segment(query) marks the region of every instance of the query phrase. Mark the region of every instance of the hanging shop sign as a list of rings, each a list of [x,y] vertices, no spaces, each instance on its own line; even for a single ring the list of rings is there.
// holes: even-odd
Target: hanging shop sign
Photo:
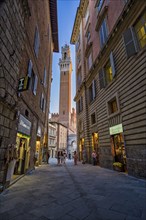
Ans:
[[[28,90],[30,78],[27,76],[19,79],[18,88],[18,92],[22,92],[23,91]]]
[[[27,135],[30,135],[31,127],[31,122],[26,119],[25,117],[20,114],[18,128],[18,132],[20,132]]]
[[[110,134],[110,135],[119,134],[117,133],[122,133],[123,131],[123,129],[122,124],[118,124],[118,125],[113,126],[109,128]]]

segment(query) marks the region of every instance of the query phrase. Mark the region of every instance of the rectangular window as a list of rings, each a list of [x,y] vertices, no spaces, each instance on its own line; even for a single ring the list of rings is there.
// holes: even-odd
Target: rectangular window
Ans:
[[[89,88],[89,103],[90,103],[95,99],[96,95],[96,82],[97,81],[93,80],[91,86]]]
[[[103,46],[106,42],[108,37],[108,33],[107,29],[106,20],[104,19],[99,30],[100,44],[102,49]]]
[[[87,22],[89,17],[89,8],[88,8],[85,15],[85,26]]]
[[[118,113],[119,111],[119,105],[117,96],[114,96],[112,99],[107,102],[108,106],[108,114],[109,116],[115,114],[113,113]]]
[[[144,48],[146,45],[146,11],[139,19],[137,23],[136,23],[134,27],[136,34],[139,44],[140,48]]]
[[[80,44],[80,35],[79,33],[78,39],[76,45],[76,51],[78,51]]]
[[[39,34],[38,27],[36,27],[35,30],[34,45],[34,51],[36,56],[38,57],[39,47],[40,43],[40,39]]]
[[[37,88],[38,78],[36,74],[35,77],[33,89],[33,94],[36,95]]]
[[[44,68],[44,77],[43,82],[45,88],[46,86],[46,79],[47,75],[46,72],[46,68]]]
[[[83,97],[80,97],[79,101],[78,102],[78,106],[77,104],[78,108],[78,113],[82,112],[83,108]]]
[[[99,0],[97,6],[97,12],[99,13],[101,9],[103,4],[103,0]]]
[[[100,89],[107,87],[105,86],[107,85],[112,81],[116,74],[114,60],[113,54],[111,51],[109,59],[105,66],[99,71],[99,77]]]
[[[91,52],[87,58],[87,61],[88,69],[89,71],[92,66],[92,54]]]
[[[43,93],[41,95],[40,103],[40,107],[43,112],[45,112],[46,105],[46,101]]]
[[[91,125],[95,124],[96,122],[96,118],[95,111],[92,115],[91,113]]]
[[[81,69],[77,74],[77,88],[79,88],[82,82],[82,78]]]
[[[137,50],[137,46],[135,37],[134,32],[132,27],[129,28],[124,32],[123,37],[126,51],[127,55],[127,57],[131,57],[132,55],[137,54],[135,53],[139,50]]]

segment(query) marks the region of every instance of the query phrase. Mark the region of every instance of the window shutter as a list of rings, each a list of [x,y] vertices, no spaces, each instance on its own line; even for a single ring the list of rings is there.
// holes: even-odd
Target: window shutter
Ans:
[[[99,72],[99,77],[100,89],[105,88],[106,84],[105,77],[104,69],[102,68]]]
[[[43,104],[44,96],[42,92],[41,97],[40,103],[40,107],[43,111]]]
[[[44,68],[44,83],[43,81],[45,88],[46,86],[46,68]]]
[[[38,27],[36,27],[35,32],[34,45],[34,50],[37,57],[38,55],[39,49],[39,45],[40,41],[39,34]]]
[[[36,74],[35,76],[34,85],[33,90],[33,94],[36,95],[37,88],[38,78]]]
[[[46,100],[44,98],[43,100],[43,112],[45,112],[46,104]]]
[[[123,37],[126,50],[127,56],[128,57],[129,57],[133,55],[138,51],[137,49],[136,40],[135,42],[134,32],[132,28],[132,27],[128,29],[124,32]]]
[[[29,60],[28,65],[28,75],[31,79],[32,72],[32,68],[33,64],[32,66],[32,62],[33,61]]]
[[[96,82],[97,81],[93,80],[92,85],[92,93],[93,101],[95,99],[96,95]]]
[[[114,62],[113,53],[111,51],[110,56],[110,62],[112,70],[112,72],[113,78],[116,74]]]

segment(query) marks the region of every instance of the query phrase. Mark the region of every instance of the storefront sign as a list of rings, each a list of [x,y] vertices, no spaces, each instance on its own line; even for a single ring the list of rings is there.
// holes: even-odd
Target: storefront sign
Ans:
[[[18,130],[20,132],[27,135],[30,135],[31,126],[31,122],[27,120],[24,116],[20,115],[19,119]]]
[[[39,126],[38,125],[37,136],[41,137],[41,127]]]
[[[122,124],[117,124],[119,125],[116,125],[112,127],[109,128],[110,132],[110,135],[119,134],[117,133],[122,133],[123,131],[123,129]]]
[[[24,91],[28,89],[29,85],[29,79],[30,79],[27,75],[26,77],[20,78],[19,81],[18,88],[18,92]]]

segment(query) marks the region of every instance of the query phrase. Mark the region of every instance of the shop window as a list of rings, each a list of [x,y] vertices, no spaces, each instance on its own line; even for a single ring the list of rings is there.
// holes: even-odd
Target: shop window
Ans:
[[[116,134],[111,137],[112,139],[112,145],[114,145],[113,148],[114,146],[115,162],[118,162],[122,164],[124,169],[123,171],[126,171],[126,154],[125,150],[124,141],[122,133],[118,134]]]
[[[114,61],[113,54],[111,51],[109,59],[105,66],[103,67],[105,68],[100,69],[99,73],[99,77],[100,89],[104,88],[112,81],[116,74]]]
[[[108,33],[107,28],[106,20],[104,19],[101,25],[99,31],[100,43],[101,49],[103,47],[106,42],[108,37]]]
[[[96,118],[95,111],[92,115],[91,113],[91,125],[95,124],[96,122]]]
[[[36,56],[38,57],[39,48],[40,42],[40,40],[38,28],[37,26],[35,29],[34,43],[34,51]]]
[[[93,79],[92,83],[89,88],[89,103],[90,103],[95,99],[96,95],[96,81],[94,80]]]

